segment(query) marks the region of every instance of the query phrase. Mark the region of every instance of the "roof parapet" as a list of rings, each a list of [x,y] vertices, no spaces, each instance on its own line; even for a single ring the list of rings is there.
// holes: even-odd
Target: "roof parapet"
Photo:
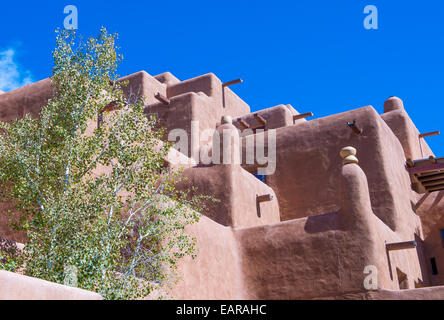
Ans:
[[[402,100],[399,98],[395,96],[392,96],[385,101],[384,106],[384,113],[385,113],[396,110],[404,109],[404,105]]]

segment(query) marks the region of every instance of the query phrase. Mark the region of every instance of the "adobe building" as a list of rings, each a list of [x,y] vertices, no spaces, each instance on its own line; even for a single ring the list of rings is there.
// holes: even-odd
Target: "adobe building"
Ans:
[[[124,90],[129,99],[142,95],[146,98],[146,114],[156,116],[158,123],[167,129],[165,139],[175,137],[174,129],[183,129],[188,135],[186,152],[177,151],[167,162],[173,167],[184,166],[183,176],[190,178],[177,186],[184,189],[194,185],[201,192],[215,196],[221,203],[209,204],[211,210],[203,215],[198,223],[189,227],[189,232],[196,237],[199,251],[196,259],[186,258],[179,265],[181,280],[166,293],[174,299],[444,299],[444,158],[436,158],[424,139],[438,133],[422,133],[418,131],[399,98],[391,97],[384,103],[384,114],[379,114],[372,105],[314,120],[308,109],[301,114],[290,105],[279,105],[252,113],[249,106],[229,88],[238,81],[224,83],[212,73],[181,81],[168,72],[153,77],[143,71],[122,78],[130,82]],[[44,80],[0,95],[0,120],[9,121],[29,113],[36,116],[51,94],[50,79]],[[0,211],[0,237],[19,242],[27,241],[24,236],[9,229]],[[265,163],[256,153],[252,162],[247,159],[249,140],[264,148]],[[231,161],[201,164],[200,156],[205,153],[213,160],[227,150]],[[14,275],[0,274],[0,281],[11,283],[18,281]],[[228,133],[231,139],[226,140],[214,133]],[[8,208],[8,204],[1,204],[0,210]],[[267,157],[275,149],[275,157]],[[8,296],[0,290],[0,298]],[[205,131],[204,140],[198,135]]]

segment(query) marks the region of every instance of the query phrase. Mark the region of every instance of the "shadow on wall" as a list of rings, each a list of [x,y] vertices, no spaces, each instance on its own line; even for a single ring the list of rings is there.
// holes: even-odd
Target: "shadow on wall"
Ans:
[[[435,199],[432,205],[431,209],[433,209],[433,207],[436,207],[441,201],[444,197],[444,192],[440,192]]]
[[[345,229],[341,229],[337,223],[338,215],[337,211],[332,213],[322,214],[320,215],[307,217],[307,220],[304,229],[308,234],[312,234],[325,232],[330,231],[341,230],[345,231]]]

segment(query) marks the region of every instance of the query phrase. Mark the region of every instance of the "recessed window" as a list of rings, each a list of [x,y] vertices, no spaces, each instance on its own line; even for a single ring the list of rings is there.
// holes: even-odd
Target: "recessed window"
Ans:
[[[259,180],[266,184],[266,180],[265,175],[255,174],[253,175]]]
[[[443,248],[444,246],[444,230],[440,230],[440,232]]]
[[[438,274],[437,263],[436,265],[436,260],[435,258],[431,258],[430,262],[431,260],[432,273],[433,275],[437,275]]]

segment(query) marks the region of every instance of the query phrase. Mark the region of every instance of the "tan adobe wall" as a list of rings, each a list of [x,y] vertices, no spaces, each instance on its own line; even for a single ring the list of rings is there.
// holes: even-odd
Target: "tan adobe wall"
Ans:
[[[38,116],[42,107],[52,95],[50,79],[45,79],[29,85],[3,94],[0,97],[0,121],[11,121],[18,118],[22,118],[25,114],[29,113],[33,116]]]
[[[391,97],[384,103],[384,112],[381,116],[388,125],[399,140],[404,150],[405,158],[414,160],[426,158],[434,154],[424,139],[419,138],[420,133],[409,116],[404,107],[402,100],[396,97]]]
[[[0,300],[102,300],[102,298],[99,294],[77,288],[62,285],[42,280],[0,270]]]
[[[238,249],[231,252],[238,254],[238,260],[226,261],[224,266],[232,268],[240,261],[240,278],[231,285],[243,290],[237,294],[244,299],[305,299],[334,296],[347,293],[364,292],[363,281],[365,277],[363,271],[366,266],[373,265],[377,267],[379,289],[399,289],[397,269],[407,274],[409,288],[426,284],[421,269],[418,249],[414,249],[386,252],[386,244],[414,240],[414,236],[406,238],[400,236],[385,225],[371,210],[370,195],[366,176],[359,166],[353,164],[345,166],[339,176],[341,183],[341,208],[338,212],[302,218],[285,222],[253,227],[232,229]],[[187,286],[193,287],[193,298],[206,299],[198,282],[190,282],[188,275],[184,273],[183,277],[187,282]],[[190,260],[182,265],[182,269],[195,274],[200,267]],[[195,227],[193,234],[199,239],[201,230],[208,228],[199,222]],[[209,277],[217,276],[218,269],[207,269]],[[209,296],[222,297],[212,291]]]
[[[243,298],[242,274],[241,273],[239,256],[236,242],[231,228],[219,224],[202,215],[199,222],[189,227],[189,231],[197,240],[198,254],[195,260],[189,257],[187,257],[179,262],[178,271],[181,279],[178,284],[168,291],[169,296],[176,299],[197,300],[203,300],[222,299],[226,300],[239,299]]]
[[[189,179],[178,185],[178,189],[186,190],[192,186],[196,187],[198,194],[212,195],[221,202],[207,202],[210,211],[202,213],[213,220],[225,226],[240,227],[249,227],[259,225],[264,225],[280,222],[279,210],[278,203],[273,190],[238,165],[218,165],[211,167],[202,167],[192,168],[185,170],[183,176]],[[267,195],[269,194],[275,198],[271,201],[260,203],[257,202],[257,196]]]
[[[183,81],[168,72],[153,77],[143,71],[121,78],[130,82],[125,91],[127,95],[144,95],[147,101],[146,114],[156,114],[169,133],[172,129],[184,129],[191,137],[193,120],[199,122],[199,131],[209,130],[208,141],[189,141],[187,154],[171,153],[168,163],[172,168],[185,167],[183,175],[189,179],[178,186],[183,189],[193,186],[220,199],[220,203],[210,204],[210,211],[201,217],[201,221],[188,229],[196,237],[199,250],[197,259],[186,258],[178,266],[183,279],[169,292],[173,297],[183,299],[296,299],[357,297],[361,299],[390,298],[442,297],[442,288],[399,291],[398,270],[407,276],[406,287],[444,285],[444,251],[439,230],[444,228],[444,193],[433,193],[418,206],[421,196],[412,191],[410,178],[405,166],[406,157],[419,158],[433,153],[425,141],[418,142],[419,132],[404,109],[399,98],[392,97],[386,102],[384,114],[380,115],[370,106],[310,121],[292,119],[299,112],[289,105],[281,105],[256,112],[267,121],[267,130],[276,129],[276,173],[266,177],[266,185],[244,169],[255,170],[245,165],[201,165],[187,159],[206,145],[212,151],[213,131],[239,128],[238,118],[253,126],[259,125],[248,105],[211,73]],[[35,117],[51,95],[50,80],[46,80],[0,95],[0,120],[12,120],[30,112]],[[377,266],[379,291],[369,292],[363,287],[364,268],[369,265]],[[354,146],[358,151],[359,164],[342,165],[338,152],[345,146]],[[17,241],[25,241],[23,235],[6,228],[7,217],[0,215],[0,236]],[[417,248],[387,252],[386,243],[418,241]],[[440,274],[431,276],[429,259],[436,257]],[[353,132],[346,123],[355,120],[362,131],[360,136]],[[257,196],[266,194],[273,196],[272,200],[257,204]],[[234,124],[219,124],[222,116],[233,116]],[[169,100],[169,105],[158,101],[155,94],[161,94]],[[10,204],[0,204],[0,210],[7,211]],[[240,139],[245,150],[246,137]]]
[[[295,109],[288,106],[283,105],[279,105],[274,107],[247,114],[234,120],[233,123],[239,130],[243,131],[247,128],[239,123],[239,119],[243,121],[252,128],[261,127],[263,124],[256,119],[255,114],[260,116],[267,121],[266,129],[275,129],[283,127],[291,126],[296,122],[292,119],[294,115],[299,114]],[[296,121],[299,122],[306,122],[305,118]]]
[[[360,164],[368,177],[373,211],[393,230],[403,230],[410,231],[419,221],[412,210],[410,200],[411,189],[409,176],[405,168],[405,161],[401,145],[390,129],[372,107],[365,107],[340,114],[313,120],[302,124],[278,129],[276,145],[277,154],[275,174],[267,177],[267,184],[274,189],[278,198],[282,220],[287,220],[329,212],[337,211],[340,206],[340,199],[337,191],[339,171],[337,155],[337,150],[346,145],[352,145],[358,149],[360,154]],[[362,134],[358,136],[346,125],[348,121],[356,120],[362,129]]]

